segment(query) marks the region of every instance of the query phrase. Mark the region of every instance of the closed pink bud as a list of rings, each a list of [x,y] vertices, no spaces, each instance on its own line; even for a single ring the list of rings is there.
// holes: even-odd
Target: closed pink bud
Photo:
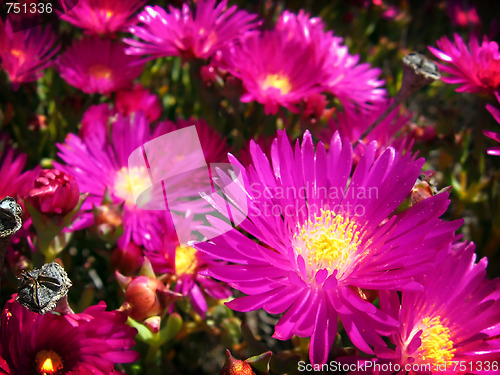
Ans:
[[[49,215],[66,215],[74,209],[78,203],[79,199],[79,189],[76,181],[73,176],[68,175],[61,171],[56,169],[45,169],[40,171],[39,177],[34,181],[34,188],[28,194],[28,199],[35,209],[44,214]]]
[[[166,289],[165,285],[158,280],[144,276],[137,276],[139,277],[134,277],[128,285],[125,294],[125,304],[130,316],[137,321],[142,321],[150,317],[161,314],[163,307],[159,298],[158,299],[157,291]]]

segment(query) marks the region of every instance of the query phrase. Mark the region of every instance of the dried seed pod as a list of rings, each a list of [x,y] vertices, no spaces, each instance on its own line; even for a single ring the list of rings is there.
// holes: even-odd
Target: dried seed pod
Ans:
[[[72,284],[65,271],[58,263],[53,262],[44,265],[39,269],[23,272],[19,278],[20,282],[18,289],[17,301],[23,306],[31,311],[41,314],[51,311],[55,308],[59,300],[65,297]]]
[[[22,227],[22,221],[21,217],[22,213],[22,207],[11,197],[6,197],[0,200],[0,277],[1,275],[1,270],[3,267],[4,259],[8,244],[12,235],[16,233]]]

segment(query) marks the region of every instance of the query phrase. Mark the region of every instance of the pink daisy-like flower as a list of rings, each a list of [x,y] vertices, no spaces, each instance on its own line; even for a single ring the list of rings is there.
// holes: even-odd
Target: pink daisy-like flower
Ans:
[[[297,38],[291,39],[286,31],[273,30],[266,31],[261,34],[250,34],[238,45],[231,49],[225,57],[229,72],[241,80],[246,91],[241,98],[242,102],[256,101],[264,105],[266,114],[276,114],[280,105],[294,112],[298,112],[298,106],[306,97],[321,92],[324,88],[324,83],[329,79],[329,73],[326,50],[317,50],[313,44],[308,44]]]
[[[408,111],[402,113],[399,107],[394,110],[371,131],[364,139],[360,139],[361,135],[367,130],[386,109],[390,103],[388,102],[374,106],[368,111],[359,111],[355,109],[347,107],[343,112],[338,112],[329,120],[328,127],[318,135],[318,138],[327,144],[331,139],[333,134],[338,131],[341,137],[347,139],[352,143],[360,140],[354,151],[357,156],[364,154],[366,147],[373,141],[377,141],[378,151],[379,154],[388,147],[392,147],[401,152],[405,152],[411,149],[413,141],[405,131],[413,114]]]
[[[194,309],[200,316],[204,317],[208,307],[205,297],[207,295],[216,299],[228,299],[232,294],[229,288],[217,282],[210,277],[200,274],[204,271],[216,264],[215,259],[210,256],[198,251],[194,248],[185,244],[181,245],[178,240],[173,231],[170,229],[164,232],[172,234],[170,235],[165,235],[162,242],[157,244],[153,250],[146,249],[145,255],[150,261],[156,274],[170,274],[169,281],[174,284],[173,291],[188,297]],[[176,221],[176,230],[188,232],[192,230],[196,224],[190,217]]]
[[[247,92],[240,99],[244,102],[257,101],[264,104],[266,113],[276,114],[280,105],[296,113],[300,103],[308,97],[324,91],[331,91],[345,106],[355,103],[364,107],[383,98],[386,91],[378,87],[384,83],[377,78],[381,71],[377,69],[371,69],[368,64],[358,64],[359,56],[353,56],[348,53],[347,47],[342,45],[342,38],[333,36],[331,31],[325,32],[323,22],[318,18],[311,18],[302,11],[297,15],[285,11],[278,21],[274,30],[258,34],[250,34],[224,56],[229,71],[241,80]]]
[[[488,104],[487,106],[486,104],[486,109],[490,112],[497,122],[500,124],[500,109],[499,109],[495,107],[490,104]],[[483,130],[483,134],[492,139],[498,142],[500,142],[500,133],[496,133],[491,131],[485,130]],[[500,146],[496,146],[487,150],[487,153],[491,155],[500,155]],[[499,92],[495,92],[495,96],[500,103],[500,94]]]
[[[455,90],[458,92],[468,92],[475,93],[479,92],[490,94],[500,90],[500,55],[498,44],[492,41],[488,41],[484,36],[483,41],[480,45],[475,35],[470,37],[469,46],[467,46],[462,38],[458,34],[454,34],[454,42],[446,37],[441,38],[436,43],[439,49],[428,46],[429,50],[437,57],[448,64],[438,64],[441,71],[449,75],[441,78],[445,83],[461,85]]]
[[[10,80],[15,88],[19,87],[20,83],[36,81],[43,75],[42,70],[52,65],[51,58],[56,54],[59,49],[57,42],[56,35],[49,29],[34,28],[13,32],[9,23],[0,21],[0,57],[1,67],[5,70],[8,75]]]
[[[343,45],[343,39],[333,35],[333,31],[324,31],[325,26],[320,18],[310,18],[308,14],[302,11],[296,15],[285,10],[277,22],[276,29],[288,34],[290,39],[298,39],[305,43],[313,46],[318,56],[327,51],[327,66],[329,70],[329,77],[325,82],[326,90],[332,93],[346,106],[354,104],[364,107],[385,100],[386,90],[380,87],[384,85],[384,81],[379,79],[382,70],[373,68],[367,63],[358,64],[360,59],[359,55],[350,55],[347,46]]]
[[[99,206],[103,201],[105,193],[109,193],[114,204],[119,205],[123,203],[123,219],[124,233],[120,241],[120,247],[124,248],[129,241],[146,246],[154,237],[160,235],[162,213],[155,211],[143,210],[137,207],[133,195],[132,184],[144,185],[144,172],[138,169],[128,170],[128,156],[136,149],[151,139],[149,125],[142,112],[138,112],[132,117],[124,117],[118,114],[115,118],[102,121],[97,119],[89,124],[86,128],[84,137],[68,134],[64,144],[57,145],[60,151],[58,155],[67,165],[55,163],[56,168],[75,177],[81,193],[89,194],[81,208],[82,213],[79,218],[73,225],[73,229],[77,230],[90,226],[94,221],[93,206]]]
[[[130,350],[135,344],[133,339],[137,331],[126,324],[126,315],[117,311],[105,311],[106,305],[102,302],[97,305],[91,306],[79,314],[58,315],[51,313],[40,315],[26,309],[13,299],[7,302],[1,317],[0,346],[0,355],[8,367],[0,365],[6,374],[24,375],[71,374],[69,373],[107,375],[114,372],[114,363],[129,363],[138,359],[138,353]]]
[[[136,112],[133,116],[125,117],[119,114],[106,118],[107,113],[116,114],[113,110],[106,106],[100,105],[92,108],[84,117],[86,120],[80,136],[69,134],[64,144],[58,146],[60,151],[58,155],[66,164],[53,163],[58,169],[75,177],[81,193],[90,193],[81,208],[82,213],[73,226],[75,230],[90,226],[94,221],[93,206],[100,206],[107,190],[115,205],[123,204],[123,221],[124,233],[119,242],[120,248],[125,248],[129,241],[151,248],[151,242],[158,242],[156,237],[163,235],[163,212],[143,209],[136,205],[133,188],[144,190],[149,188],[150,181],[149,168],[138,166],[129,168],[129,158],[132,152],[146,143],[180,127],[171,123],[160,123],[152,133],[143,112]],[[224,139],[216,134],[204,121],[196,120],[200,143],[207,161],[220,161],[218,157],[224,157]],[[180,196],[190,195],[193,186],[181,186]],[[160,151],[158,163],[165,164],[170,161]],[[197,195],[197,191],[193,191],[193,195]]]
[[[94,93],[107,94],[125,88],[130,85],[131,81],[136,78],[141,74],[143,64],[138,62],[136,57],[126,55],[124,51],[124,44],[94,36],[92,37],[87,37],[74,43],[64,52],[59,56],[55,63],[57,69],[63,79],[67,81],[70,85],[77,87],[86,93]]]
[[[444,259],[426,275],[423,291],[402,292],[401,306],[398,293],[388,292],[381,294],[380,306],[382,310],[399,320],[400,326],[396,334],[390,337],[396,347],[395,351],[385,349],[378,355],[399,365],[404,373],[408,370],[410,375],[427,374],[479,374],[486,373],[497,374],[499,363],[496,370],[490,366],[500,355],[500,279],[488,280],[486,272],[487,261],[486,257],[476,264],[475,245],[462,243],[454,245]]]
[[[215,0],[198,0],[195,12],[189,8],[188,4],[183,4],[182,9],[178,9],[170,6],[168,12],[159,6],[146,6],[145,10],[137,16],[141,24],[129,28],[130,32],[140,40],[128,38],[123,40],[132,46],[126,52],[137,55],[151,55],[151,59],[166,56],[180,56],[186,58],[195,58],[206,59],[210,57],[216,52],[237,40],[250,30],[258,25],[255,15],[250,14],[233,6],[226,10],[228,0],[223,0],[216,6]]]
[[[335,134],[328,151],[320,141],[315,150],[311,135],[306,131],[301,146],[297,140],[294,152],[285,133],[280,131],[271,149],[272,166],[259,147],[253,144],[251,150],[253,165],[246,169],[231,156],[229,160],[241,169],[244,183],[231,185],[224,191],[232,204],[230,214],[240,221],[243,212],[249,212],[238,227],[258,240],[257,243],[218,219],[211,219],[212,227],[199,230],[212,241],[193,245],[207,254],[234,264],[211,267],[207,274],[249,295],[227,303],[230,308],[240,311],[250,311],[262,308],[272,314],[284,314],[276,325],[273,337],[287,341],[294,335],[311,338],[310,358],[313,363],[325,363],[336,335],[338,317],[352,342],[365,353],[373,353],[372,347],[384,346],[381,335],[390,335],[399,323],[361,297],[364,289],[377,290],[419,290],[423,287],[414,279],[430,267],[436,255],[447,247],[461,221],[445,222],[439,219],[448,206],[448,194],[442,193],[421,201],[399,214],[393,213],[410,192],[420,172],[424,160],[400,154],[390,147],[377,158],[375,142],[367,148],[351,176],[353,154],[351,145]],[[215,203],[222,210],[228,202],[214,199]],[[224,183],[229,178],[221,176]]]
[[[144,0],[124,0],[120,1],[110,0],[79,0],[73,8],[61,16],[60,18],[74,25],[91,33],[100,34],[113,34],[123,30],[135,23],[134,13],[147,2]]]

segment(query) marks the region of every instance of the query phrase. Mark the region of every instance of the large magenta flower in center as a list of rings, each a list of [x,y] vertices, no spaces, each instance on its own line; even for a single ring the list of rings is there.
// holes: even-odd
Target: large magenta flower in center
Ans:
[[[239,228],[256,238],[257,243],[215,217],[211,223],[214,228],[204,228],[204,234],[213,241],[194,245],[200,250],[232,264],[213,267],[206,273],[249,295],[229,302],[228,306],[239,311],[249,311],[261,308],[272,314],[284,313],[275,328],[274,338],[286,340],[294,336],[311,337],[310,358],[313,363],[325,363],[336,335],[339,318],[353,343],[366,353],[373,353],[371,346],[385,345],[380,336],[390,334],[399,323],[362,298],[364,289],[377,290],[421,290],[421,285],[414,280],[432,263],[437,253],[446,249],[461,221],[445,222],[440,219],[448,204],[447,194],[443,193],[421,201],[400,214],[393,213],[410,192],[421,170],[423,159],[416,160],[408,154],[401,155],[390,147],[376,158],[376,144],[369,145],[350,177],[353,160],[352,147],[337,134],[332,139],[328,152],[320,142],[315,150],[310,133],[305,132],[301,146],[297,141],[294,152],[285,133],[280,132],[271,149],[272,166],[258,146],[251,146],[253,165],[246,169],[234,159],[229,160],[242,170],[243,184],[232,184],[224,190],[232,204],[231,215],[239,220],[239,212],[249,211]],[[223,212],[226,203],[221,199],[215,202]],[[219,176],[225,183],[229,177]],[[228,232],[218,236],[220,229]]]

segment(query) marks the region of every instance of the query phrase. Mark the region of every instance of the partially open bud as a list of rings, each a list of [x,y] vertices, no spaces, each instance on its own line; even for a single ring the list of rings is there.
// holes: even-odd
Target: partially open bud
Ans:
[[[57,169],[45,169],[40,172],[39,177],[35,180],[33,189],[28,194],[28,198],[30,202],[36,210],[46,215],[65,215],[71,212],[77,206],[79,199],[79,189],[76,181],[73,176],[68,175]]]
[[[121,283],[127,282],[125,294],[125,300],[122,309],[128,313],[130,317],[137,321],[142,322],[148,318],[161,315],[165,312],[169,305],[182,297],[182,295],[171,291],[159,280],[145,276],[139,276],[132,278],[127,278],[117,272],[117,277]]]
[[[247,362],[236,359],[232,356],[229,350],[226,350],[226,359],[223,367],[221,370],[219,375],[256,375],[253,371],[251,366]]]
[[[160,281],[143,276],[138,276],[133,279],[128,286],[125,295],[125,302],[128,306],[129,315],[134,319],[138,321],[142,321],[147,318],[153,316],[158,315],[162,312],[162,307],[156,293],[157,290],[165,287]]]

